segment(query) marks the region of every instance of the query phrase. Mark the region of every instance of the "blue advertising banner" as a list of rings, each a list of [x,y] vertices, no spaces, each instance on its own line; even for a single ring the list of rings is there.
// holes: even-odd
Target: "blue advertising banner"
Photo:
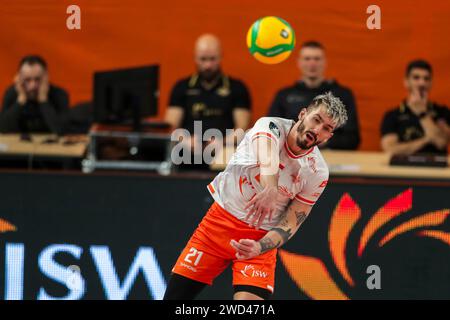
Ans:
[[[11,300],[86,299],[162,299],[174,263],[192,233],[213,202],[206,188],[209,178],[190,179],[175,177],[109,175],[105,174],[87,175],[40,173],[2,173],[0,213],[0,299]],[[330,181],[324,193],[299,231],[278,253],[274,299],[450,299],[450,235],[448,186],[419,184],[406,182],[389,184]],[[201,292],[200,299],[231,299],[233,294],[230,268],[215,280],[215,284]]]

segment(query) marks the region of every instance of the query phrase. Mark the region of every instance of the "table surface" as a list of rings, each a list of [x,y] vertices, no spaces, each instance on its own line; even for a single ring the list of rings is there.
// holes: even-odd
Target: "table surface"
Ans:
[[[35,156],[58,157],[71,157],[78,158],[83,157],[88,143],[88,137],[85,135],[80,135],[66,136],[58,138],[54,135],[44,134],[30,134],[31,141],[23,140],[20,134],[0,134],[0,155],[12,155],[27,156],[31,155]]]
[[[379,152],[355,151],[337,151],[325,150],[321,152],[327,163],[330,171],[330,175],[337,176],[374,177],[375,178],[383,177],[390,178],[402,178],[437,179],[450,180],[450,168],[421,167],[401,166],[393,166],[389,165],[390,154]],[[214,162],[209,166],[214,170],[223,170],[226,164],[233,153],[234,149],[225,149],[218,153]]]
[[[413,167],[407,166],[389,166],[390,155],[386,153],[380,152],[356,151],[338,151],[324,150],[322,153],[329,167],[331,175],[336,176],[375,177],[441,179],[450,180],[450,168]],[[55,135],[41,134],[34,134],[30,135],[31,141],[22,140],[20,134],[0,134],[0,155],[23,155],[65,157],[71,157],[80,158],[84,156],[89,140],[87,135],[66,136],[55,139]],[[234,148],[219,151],[215,160],[211,165],[211,169],[218,171],[224,169],[228,160],[234,152]]]

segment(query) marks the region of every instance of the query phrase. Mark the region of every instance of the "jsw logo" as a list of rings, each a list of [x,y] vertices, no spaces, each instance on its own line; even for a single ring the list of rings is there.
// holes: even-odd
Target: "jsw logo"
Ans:
[[[242,271],[241,269],[241,273],[246,277],[254,277],[265,278],[269,275],[267,273],[260,270],[255,270],[254,266],[252,265],[246,265]]]
[[[90,255],[105,293],[105,298],[115,300],[126,299],[135,282],[141,279],[140,275],[142,274],[151,295],[152,299],[162,299],[166,288],[166,284],[152,247],[139,247],[133,260],[123,279],[119,278],[110,250],[108,246],[90,246],[87,251]],[[63,296],[54,296],[44,287],[40,287],[37,293],[37,300],[67,300],[82,299],[86,292],[88,282],[96,282],[98,279],[88,279],[81,268],[74,266],[67,267],[57,262],[60,254],[69,255],[79,260],[85,250],[79,246],[71,244],[53,244],[44,248],[39,255],[37,263],[40,272],[48,278],[67,287],[67,294]],[[5,243],[5,295],[4,300],[23,300],[25,273],[25,243]]]

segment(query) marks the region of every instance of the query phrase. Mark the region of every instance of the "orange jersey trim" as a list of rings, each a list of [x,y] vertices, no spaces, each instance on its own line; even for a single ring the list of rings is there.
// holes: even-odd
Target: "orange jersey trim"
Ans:
[[[276,142],[277,141],[274,136],[269,133],[265,132],[257,132],[257,133],[253,135],[252,140],[252,141],[258,137],[262,136],[267,137],[271,139]]]
[[[213,194],[215,193],[215,190],[213,186],[211,185],[213,184],[208,184],[208,186],[207,186],[210,192]]]
[[[295,196],[296,199],[304,202],[308,204],[312,204],[311,205],[315,203],[315,201],[312,201],[304,198],[298,195]]]
[[[310,148],[306,153],[299,155],[295,155],[290,149],[286,141],[284,145],[286,151],[290,158],[297,159],[307,155],[313,151],[314,147]]]

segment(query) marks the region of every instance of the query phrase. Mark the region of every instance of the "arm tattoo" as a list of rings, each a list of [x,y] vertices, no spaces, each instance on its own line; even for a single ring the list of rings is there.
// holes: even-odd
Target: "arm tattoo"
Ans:
[[[307,216],[305,212],[297,212],[296,210],[295,215],[296,215],[297,227],[298,227],[306,220]]]
[[[288,241],[292,236],[293,234],[290,227],[289,222],[287,218],[287,211],[281,217],[281,219],[278,225],[279,227],[272,228],[270,231],[274,231],[280,235],[283,241],[279,241],[275,244],[272,239],[268,238],[262,238],[259,242],[261,245],[261,253],[263,253],[274,248],[277,248]],[[302,211],[295,211],[296,221],[296,227],[299,227],[306,219],[308,215]],[[288,229],[286,230],[282,228]]]
[[[280,242],[279,241],[276,245],[270,238],[264,238],[259,241],[259,242],[261,245],[261,253],[263,253],[274,248],[277,248],[280,244]]]
[[[282,244],[286,243],[292,235],[291,229],[285,230],[281,228],[272,228],[271,231],[277,232],[281,237],[283,241],[282,240]]]
[[[280,226],[286,228],[290,227],[288,219],[286,218],[287,216],[287,211],[283,213],[280,220],[279,225]]]

